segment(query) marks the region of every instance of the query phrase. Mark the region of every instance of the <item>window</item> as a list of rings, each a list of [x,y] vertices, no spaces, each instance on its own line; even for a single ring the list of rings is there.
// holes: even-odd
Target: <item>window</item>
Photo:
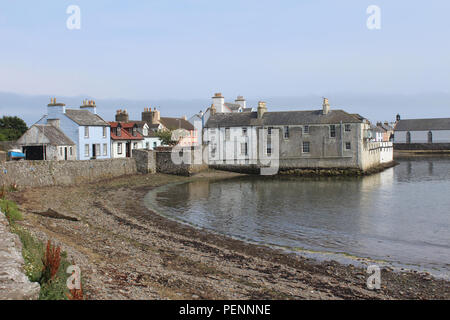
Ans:
[[[408,131],[406,134],[406,143],[411,143],[411,133]]]
[[[106,138],[107,136],[107,127],[103,127],[103,137]]]
[[[108,152],[107,148],[107,144],[105,144],[107,143],[103,144],[103,155],[106,156],[107,156],[107,150]]]
[[[157,146],[157,142],[153,142],[153,148],[156,148]]]
[[[303,142],[303,153],[309,153],[310,151],[310,142]]]
[[[351,150],[351,142],[346,142],[346,150]]]
[[[138,147],[138,143],[134,142],[136,143],[133,143],[133,149],[137,149]]]
[[[247,136],[247,128],[242,128],[242,134],[243,136]]]
[[[146,149],[150,149],[150,143],[148,142],[146,142]]]
[[[116,136],[119,136],[117,137],[121,136],[121,127],[120,122],[116,129]]]
[[[60,154],[62,157],[63,153],[63,148],[62,147],[58,148],[60,149]]]
[[[267,144],[267,148],[266,152],[267,150],[267,155],[271,155],[272,153],[272,149],[271,142],[268,142]]]
[[[269,127],[268,130],[268,135],[271,135],[272,133],[273,127]]]
[[[248,154],[248,144],[246,143],[241,143],[241,155],[243,155],[247,156]]]
[[[100,151],[100,144],[95,144],[95,156],[99,156],[101,154]]]
[[[284,129],[284,137],[285,139],[289,139],[289,126],[285,126]]]
[[[428,143],[432,143],[433,141],[433,136],[431,131],[429,131],[428,134]]]
[[[73,154],[73,148],[71,147],[69,147],[69,153],[71,157]]]
[[[137,136],[137,129],[138,128],[134,127],[132,129],[132,134],[133,136]]]
[[[89,138],[89,128],[90,127],[86,126],[84,128],[84,134],[85,138]]]
[[[335,125],[330,125],[329,130],[330,128],[330,137],[334,138],[335,136],[336,138],[336,129]]]
[[[118,143],[117,146],[117,152],[118,154],[122,154],[122,143]]]
[[[303,133],[305,134],[309,134],[309,126],[307,125],[306,124],[303,128]]]
[[[214,158],[216,153],[216,144],[211,144],[211,157]]]
[[[351,127],[350,124],[345,124],[345,130],[346,132],[350,132],[351,131]]]
[[[225,128],[225,140],[228,141],[230,140],[230,128]]]
[[[89,157],[89,144],[85,144],[85,151],[84,154],[85,152],[85,157]]]

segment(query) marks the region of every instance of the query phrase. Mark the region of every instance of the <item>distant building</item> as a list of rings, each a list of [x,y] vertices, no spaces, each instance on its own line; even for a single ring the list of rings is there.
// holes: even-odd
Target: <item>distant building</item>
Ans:
[[[383,141],[388,142],[386,141],[391,141],[393,140],[394,132],[394,128],[386,121],[383,123],[378,121],[376,126],[382,130],[383,134]]]
[[[55,120],[52,124],[42,125],[33,125],[18,139],[16,143],[22,150],[26,157],[26,160],[77,160],[77,151],[76,144],[68,137],[55,125]]]
[[[141,149],[144,147],[143,144],[144,138],[138,130],[137,124],[132,122],[109,122],[111,129],[111,150],[112,158],[119,158],[132,157],[133,150],[137,149]]]
[[[186,117],[181,118],[167,117],[160,117],[160,111],[155,108],[145,108],[141,116],[141,120],[139,121],[128,120],[129,116],[126,110],[118,110],[116,114],[116,121],[122,121],[126,122],[129,121],[138,124],[139,130],[144,137],[144,145],[149,146],[149,150],[161,145],[161,141],[155,134],[155,132],[163,130],[169,130],[173,131],[177,130],[178,132],[183,131],[183,137],[179,143],[184,146],[195,145],[198,141],[198,132],[191,123],[187,121]]]
[[[433,119],[406,119],[404,120],[398,119],[394,129],[394,143],[397,144],[450,144],[450,118],[435,118]]]
[[[69,138],[75,143],[77,149],[76,154],[77,160],[102,159],[110,158],[110,135],[109,124],[100,117],[97,113],[95,101],[91,101],[85,100],[79,109],[72,109],[66,108],[65,103],[56,103],[56,98],[52,98],[50,103],[47,107],[47,113],[36,124],[50,124],[58,128]]]
[[[247,107],[247,103],[243,96],[239,96],[235,99],[234,103],[225,102],[225,98],[223,97],[221,93],[215,93],[212,98],[212,102],[211,107],[207,108],[204,112],[200,111],[199,113],[195,114],[189,118],[189,122],[195,126],[196,123],[200,123],[202,129],[211,115],[211,108],[215,109],[215,113],[229,113],[252,112],[254,108]]]
[[[370,127],[372,134],[371,141],[380,142],[384,141],[385,131],[380,127],[376,125],[376,126],[371,124]]]
[[[208,150],[209,163],[214,165],[221,166],[237,165],[244,166],[258,163],[263,157],[271,156],[275,151],[278,144],[279,167],[283,169],[296,168],[357,168],[365,170],[383,163],[392,161],[392,142],[371,142],[371,130],[368,120],[356,114],[350,114],[342,110],[331,110],[327,99],[325,99],[321,110],[277,112],[268,112],[265,102],[259,102],[257,112],[220,113],[215,111],[216,107],[212,106],[212,113],[205,125],[204,134],[204,140]],[[273,140],[274,132],[278,132],[278,140]]]

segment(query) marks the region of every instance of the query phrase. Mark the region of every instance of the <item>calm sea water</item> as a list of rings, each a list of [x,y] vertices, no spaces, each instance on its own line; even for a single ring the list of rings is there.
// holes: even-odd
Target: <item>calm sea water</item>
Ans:
[[[307,180],[296,178],[280,178],[248,177],[222,181],[203,181],[173,185],[154,191],[147,196],[146,201],[151,208],[168,217],[223,234],[254,242],[278,246],[294,250],[304,249],[312,251],[335,253],[386,261],[393,264],[432,271],[433,273],[448,276],[450,269],[450,158],[427,158],[423,159],[400,161],[400,165],[378,174],[363,178]]]

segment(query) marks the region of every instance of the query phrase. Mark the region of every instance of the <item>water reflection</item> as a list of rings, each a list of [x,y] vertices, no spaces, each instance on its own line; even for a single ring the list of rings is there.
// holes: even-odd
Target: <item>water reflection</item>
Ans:
[[[450,221],[448,212],[450,197],[441,196],[450,194],[450,160],[428,160],[403,160],[400,165],[376,175],[355,179],[327,179],[309,180],[294,178],[278,178],[248,177],[222,181],[201,181],[177,185],[157,193],[154,200],[160,211],[171,217],[222,233],[263,243],[292,247],[303,247],[308,249],[350,253],[354,255],[444,269],[450,265]]]

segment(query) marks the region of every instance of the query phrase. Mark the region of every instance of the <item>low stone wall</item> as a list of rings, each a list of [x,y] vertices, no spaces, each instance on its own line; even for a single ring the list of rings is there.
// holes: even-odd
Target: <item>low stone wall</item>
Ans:
[[[30,282],[23,269],[24,261],[22,254],[22,244],[18,236],[10,232],[8,222],[4,214],[0,211],[0,300],[33,300],[38,299],[40,290],[39,284],[37,283]]]
[[[398,150],[405,151],[409,150],[414,151],[449,151],[450,153],[450,143],[394,143],[394,151]]]
[[[174,163],[172,156],[172,149],[161,149],[156,151],[156,171],[162,173],[179,175],[186,176],[190,176],[196,173],[206,170],[209,166],[205,163],[196,164],[194,160],[194,153],[193,148],[185,154],[183,163],[179,164]],[[185,153],[187,148],[183,148]]]
[[[137,172],[146,174],[149,173],[155,173],[156,171],[156,152],[152,150],[133,150],[133,152],[132,157],[135,159]]]
[[[124,175],[136,174],[137,172],[135,159],[126,158],[124,159],[114,159],[79,161],[11,161],[0,164],[0,185],[10,185],[15,184],[19,187],[37,187],[55,185],[68,185],[92,182]]]

